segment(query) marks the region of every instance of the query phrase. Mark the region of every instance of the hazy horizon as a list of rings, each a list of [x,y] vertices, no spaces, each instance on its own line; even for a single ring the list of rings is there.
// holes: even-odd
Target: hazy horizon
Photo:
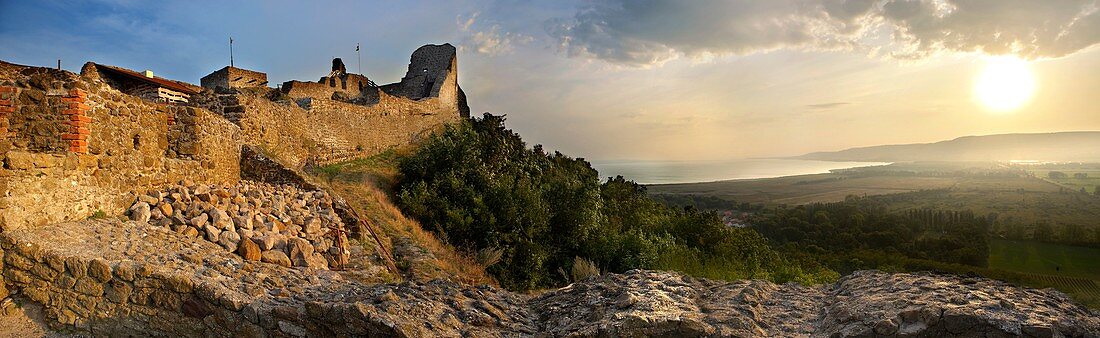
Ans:
[[[362,72],[380,84],[399,81],[412,50],[423,44],[449,42],[459,47],[459,79],[474,113],[508,114],[508,124],[532,143],[579,157],[603,160],[714,160],[787,156],[876,145],[938,142],[968,135],[1100,130],[1094,99],[1100,95],[1100,77],[1080,75],[1100,71],[1100,15],[1095,1],[1065,1],[893,0],[630,2],[610,0],[553,2],[487,1],[304,4],[276,2],[209,3],[205,2],[147,3],[117,0],[76,2],[0,2],[0,60],[52,68],[60,57],[66,70],[77,71],[86,60],[154,72],[160,76],[195,83],[202,76],[228,64],[228,37],[234,37],[236,66],[267,72],[273,85],[291,79],[314,80],[328,72],[330,57],[343,57],[351,72],[358,70],[354,45],[362,44]]]

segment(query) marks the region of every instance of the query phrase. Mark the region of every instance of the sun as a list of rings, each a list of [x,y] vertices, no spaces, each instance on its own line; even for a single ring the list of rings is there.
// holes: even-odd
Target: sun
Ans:
[[[976,79],[974,87],[974,96],[977,101],[991,111],[1002,112],[1017,110],[1030,100],[1035,90],[1035,80],[1027,62],[1011,56],[989,57],[984,68]]]

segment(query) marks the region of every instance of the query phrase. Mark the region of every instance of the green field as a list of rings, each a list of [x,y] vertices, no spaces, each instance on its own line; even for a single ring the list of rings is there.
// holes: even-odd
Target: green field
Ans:
[[[1067,276],[1100,281],[1100,249],[1074,246],[1024,241],[997,239],[990,239],[989,268],[1026,273]]]
[[[1090,165],[1084,165],[1068,166],[1064,169],[1050,169],[1044,168],[1027,170],[1036,177],[1044,180],[1075,191],[1085,188],[1087,193],[1092,193],[1096,191],[1097,186],[1100,186],[1100,168],[1096,168],[1094,163]],[[1063,178],[1053,179],[1048,176],[1050,171],[1059,171],[1067,174],[1068,178]],[[1075,175],[1079,173],[1087,175],[1085,178],[1076,178]]]
[[[989,268],[1022,273],[1030,281],[1029,286],[1052,287],[1071,295],[1076,299],[1094,308],[1100,305],[1100,258],[1100,249],[1025,241],[991,239],[990,244]]]

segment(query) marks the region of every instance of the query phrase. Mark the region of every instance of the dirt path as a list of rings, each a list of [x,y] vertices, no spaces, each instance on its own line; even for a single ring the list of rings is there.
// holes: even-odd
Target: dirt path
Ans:
[[[25,302],[21,302],[24,304],[20,307],[13,307],[7,315],[0,311],[0,337],[38,338],[43,337],[55,338],[64,337],[85,337],[79,335],[65,334],[52,331],[44,324],[44,317],[41,306],[36,304]]]

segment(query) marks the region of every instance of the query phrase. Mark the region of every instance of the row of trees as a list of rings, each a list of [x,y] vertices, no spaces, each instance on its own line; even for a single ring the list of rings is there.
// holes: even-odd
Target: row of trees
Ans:
[[[486,268],[506,289],[523,290],[560,286],[570,281],[570,273],[578,262],[590,261],[603,270],[617,273],[636,268],[675,270],[711,278],[764,278],[781,282],[796,281],[811,283],[836,279],[836,273],[812,264],[808,268],[783,258],[770,248],[765,238],[754,230],[725,227],[714,212],[668,207],[648,197],[644,187],[618,176],[601,182],[597,172],[587,162],[557,153],[547,154],[539,145],[529,149],[518,134],[506,129],[503,116],[487,115],[449,127],[422,144],[418,151],[400,160],[396,193],[399,206],[443,239],[470,252],[490,250],[501,252],[499,262]]]
[[[827,265],[841,272],[847,272],[852,269],[879,268],[875,265],[863,266],[836,266],[837,257],[845,257],[853,253],[864,255],[898,255],[910,258],[985,267],[988,261],[990,217],[977,217],[970,212],[941,211],[924,209],[898,213],[889,212],[883,203],[867,198],[849,197],[845,202],[806,205],[789,208],[778,208],[758,218],[754,223],[757,229],[777,246],[791,248],[815,254]]]

